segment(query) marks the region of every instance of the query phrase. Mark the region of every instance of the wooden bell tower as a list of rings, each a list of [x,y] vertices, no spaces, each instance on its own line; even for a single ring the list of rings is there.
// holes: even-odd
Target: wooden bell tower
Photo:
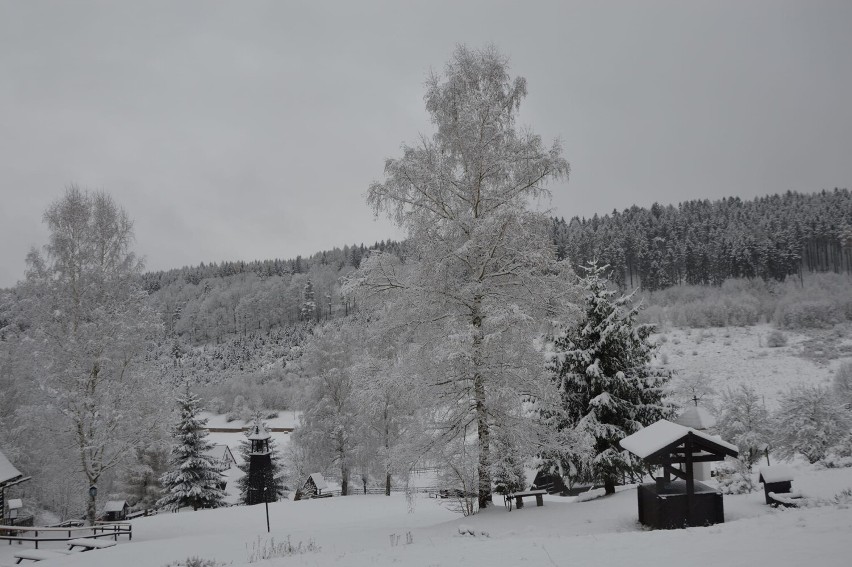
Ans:
[[[261,423],[255,423],[248,438],[251,445],[248,479],[247,504],[250,505],[277,500],[273,479],[273,470],[269,445],[270,435]]]

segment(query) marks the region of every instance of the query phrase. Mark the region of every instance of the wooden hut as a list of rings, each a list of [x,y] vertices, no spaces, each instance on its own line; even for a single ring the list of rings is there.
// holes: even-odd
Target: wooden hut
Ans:
[[[5,524],[7,519],[6,516],[5,490],[23,482],[30,480],[31,477],[26,477],[19,471],[15,467],[1,451],[0,454],[0,524]]]
[[[793,473],[789,468],[783,465],[776,465],[770,466],[766,465],[759,468],[759,482],[764,485],[765,499],[766,504],[776,505],[780,504],[785,506],[790,505],[787,501],[787,498],[796,498],[801,495],[792,492]]]
[[[623,448],[642,459],[648,464],[661,467],[664,474],[653,483],[641,485],[637,491],[639,519],[641,523],[656,528],[668,529],[707,525],[724,522],[722,494],[715,489],[696,481],[694,474],[695,464],[723,460],[726,456],[737,457],[738,451],[736,447],[702,432],[665,420],[661,420],[623,439],[620,443]]]
[[[127,517],[129,506],[125,500],[111,500],[106,502],[104,509],[104,515],[103,517],[104,521],[124,521]]]
[[[328,485],[321,473],[312,473],[305,482],[300,492],[301,492],[302,498],[310,498],[323,497],[322,491],[326,489]]]

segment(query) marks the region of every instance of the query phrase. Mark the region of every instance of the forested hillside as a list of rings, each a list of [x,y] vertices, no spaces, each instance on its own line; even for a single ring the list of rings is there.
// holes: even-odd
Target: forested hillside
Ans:
[[[717,286],[733,278],[780,280],[813,272],[852,272],[852,195],[847,189],[808,194],[789,192],[746,201],[736,197],[715,201],[688,201],[675,206],[634,207],[589,219],[553,219],[553,238],[560,258],[568,258],[576,267],[594,259],[612,266],[612,278],[623,287],[655,291],[681,284]],[[161,374],[176,383],[185,378],[210,385],[225,377],[290,375],[283,370],[287,361],[298,357],[298,350],[290,352],[304,341],[313,323],[346,315],[358,307],[340,293],[340,280],[357,268],[371,249],[406,257],[405,243],[383,241],[370,246],[352,245],[293,259],[214,263],[144,274],[143,284],[162,319],[166,337],[150,355]],[[747,320],[773,319],[772,315],[756,315]]]
[[[780,280],[807,272],[825,272],[852,273],[852,194],[847,188],[810,194],[790,192],[748,200],[733,197],[718,201],[700,200],[665,206],[656,204],[649,208],[632,207],[610,215],[555,220],[553,231],[559,257],[570,259],[576,267],[594,259],[612,266],[614,277],[620,285],[655,290],[679,284],[720,284],[730,278],[756,278]]]

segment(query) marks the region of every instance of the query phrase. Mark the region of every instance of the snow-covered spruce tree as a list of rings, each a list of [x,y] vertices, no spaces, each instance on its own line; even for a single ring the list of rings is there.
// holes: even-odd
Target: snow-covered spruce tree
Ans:
[[[265,483],[267,490],[271,489],[274,496],[270,501],[276,501],[283,496],[285,492],[284,471],[280,456],[276,450],[276,444],[274,439],[270,438],[268,443],[271,454],[272,467],[270,471],[270,476],[266,478]],[[249,476],[250,457],[251,449],[251,443],[248,439],[254,428],[250,428],[245,434],[246,439],[240,442],[239,452],[242,458],[242,462],[237,467],[246,474],[239,478],[237,482],[240,493],[240,499],[244,504],[248,504]],[[257,416],[254,421],[268,431],[268,426]]]
[[[414,146],[404,145],[402,157],[385,160],[385,179],[370,186],[367,200],[377,214],[384,212],[408,232],[405,261],[387,253],[371,253],[349,280],[349,289],[357,288],[370,300],[394,305],[393,314],[386,319],[388,332],[416,331],[419,352],[406,354],[411,373],[431,390],[423,399],[430,404],[435,421],[429,432],[439,437],[435,442],[445,444],[468,433],[467,426],[474,423],[478,450],[467,455],[476,460],[479,507],[484,508],[491,500],[491,430],[494,423],[520,415],[524,398],[544,398],[540,390],[550,387],[539,361],[534,339],[542,334],[541,324],[562,317],[562,310],[569,301],[568,282],[556,260],[548,216],[529,209],[530,201],[550,196],[546,183],[567,176],[569,169],[558,142],[547,148],[530,129],[516,129],[516,116],[527,91],[525,79],[509,77],[507,59],[492,47],[477,51],[461,46],[456,49],[442,76],[434,73],[427,82],[426,108],[437,131],[431,136],[422,135]],[[529,426],[530,420],[518,420],[519,426]]]
[[[177,509],[184,506],[190,506],[195,510],[202,508],[215,508],[224,504],[224,491],[218,487],[223,475],[216,470],[212,458],[206,453],[214,446],[207,439],[206,420],[198,417],[200,410],[200,398],[187,389],[177,400],[180,413],[180,418],[173,431],[174,444],[169,461],[169,470],[161,476],[160,481],[165,494],[157,503],[158,508]]]
[[[543,455],[552,473],[574,471],[583,480],[603,483],[607,494],[613,493],[617,483],[625,473],[642,473],[642,464],[617,445],[621,439],[673,413],[673,407],[664,400],[664,388],[670,377],[669,371],[650,365],[655,346],[649,339],[654,326],[638,324],[636,320],[640,307],[632,304],[632,294],[616,297],[617,293],[608,287],[604,274],[606,269],[593,262],[587,268],[581,283],[585,291],[585,316],[580,322],[567,328],[553,339],[550,367],[562,398],[562,411],[552,416],[552,421],[559,430],[566,430],[575,444],[556,454]]]
[[[852,422],[848,411],[831,390],[817,386],[801,386],[791,390],[781,398],[781,406],[775,415],[774,449],[779,457],[788,459],[799,453],[812,464],[822,459],[831,448],[840,442],[843,437],[849,434],[849,429]]]
[[[744,384],[735,390],[727,390],[722,393],[720,406],[721,410],[717,423],[718,432],[722,438],[738,447],[740,456],[750,467],[757,462],[765,448],[769,446],[772,428],[770,416],[757,392],[750,386]]]

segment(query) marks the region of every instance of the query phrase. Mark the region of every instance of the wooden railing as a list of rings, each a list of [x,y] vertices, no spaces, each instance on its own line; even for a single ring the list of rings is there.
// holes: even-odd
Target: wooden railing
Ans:
[[[8,540],[10,545],[13,541],[22,542],[33,542],[37,550],[40,542],[49,542],[66,541],[80,537],[95,538],[112,537],[116,542],[119,536],[125,535],[132,541],[132,524],[123,522],[98,522],[93,526],[81,526],[48,527],[38,526],[32,527],[13,525],[0,525],[0,540]]]

